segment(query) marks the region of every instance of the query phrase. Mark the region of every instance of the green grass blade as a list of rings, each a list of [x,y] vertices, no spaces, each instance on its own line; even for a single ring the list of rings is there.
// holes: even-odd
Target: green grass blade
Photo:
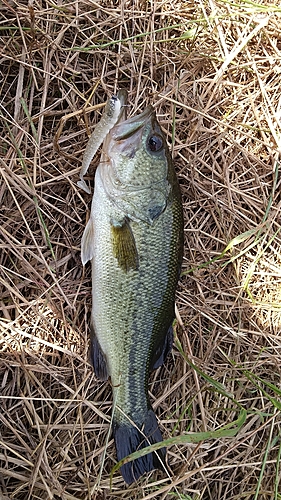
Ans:
[[[36,128],[30,114],[26,103],[24,99],[21,96],[20,100],[22,107],[27,118],[33,135],[36,142],[38,145],[38,137]]]
[[[229,393],[223,385],[205,373],[190,361],[187,356],[183,349],[179,340],[177,336],[174,341],[177,348],[186,361],[190,367],[194,369],[200,376],[214,387],[217,391],[237,404],[237,406],[241,407],[241,406],[238,402],[233,399],[233,395]]]
[[[233,248],[243,242],[247,239],[256,234],[259,229],[255,228],[250,230],[249,230],[237,236],[231,240],[220,254],[206,262],[199,265],[186,271],[182,272],[182,275],[186,275],[191,273],[199,269],[201,269],[207,267],[217,261],[222,259],[228,251],[232,250]],[[227,264],[233,261],[233,259],[227,262]],[[252,245],[256,245],[257,243],[256,242]],[[238,256],[234,257],[237,258]]]
[[[269,451],[272,446],[272,433],[273,435],[274,422],[271,422],[270,433],[268,439],[266,448],[262,463],[262,465],[256,489],[255,495],[253,500],[257,500],[260,490],[262,481],[264,474],[266,464]]]
[[[280,468],[281,448],[281,444],[280,444],[277,457],[276,464],[276,471],[274,489],[274,500],[280,500],[281,496],[278,491],[279,489],[280,476],[279,472]],[[280,439],[280,434],[279,437]]]
[[[118,462],[113,468],[111,472],[111,480],[114,473],[124,464],[144,456],[152,452],[156,452],[163,447],[175,446],[184,444],[195,443],[211,439],[219,439],[224,437],[231,438],[237,435],[245,422],[247,413],[246,410],[242,409],[239,414],[238,418],[234,421],[217,430],[213,431],[200,432],[189,434],[185,434],[167,439],[161,442],[156,443],[146,447],[131,454]]]

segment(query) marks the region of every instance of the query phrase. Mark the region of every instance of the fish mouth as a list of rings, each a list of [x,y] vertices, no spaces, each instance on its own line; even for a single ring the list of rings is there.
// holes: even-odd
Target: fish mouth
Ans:
[[[118,92],[117,97],[120,99],[122,108],[117,124],[114,126],[110,132],[111,138],[116,141],[121,141],[126,139],[130,137],[145,126],[151,119],[151,118],[155,113],[154,108],[150,105],[145,108],[143,112],[138,115],[132,117],[126,120],[126,114],[127,92],[123,89]]]

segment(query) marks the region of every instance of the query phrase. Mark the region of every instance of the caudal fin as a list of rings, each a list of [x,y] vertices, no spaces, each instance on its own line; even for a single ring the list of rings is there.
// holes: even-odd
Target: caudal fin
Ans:
[[[154,443],[161,442],[162,438],[154,412],[150,409],[147,414],[142,430],[142,433],[130,423],[119,423],[116,421],[113,422],[113,431],[118,461],[132,453]],[[156,469],[160,469],[163,470],[163,462],[165,463],[166,448],[162,448],[155,453],[150,453],[133,461],[123,465],[120,469],[122,475],[126,483],[130,484],[135,481],[146,472]],[[146,440],[144,434],[147,438]]]

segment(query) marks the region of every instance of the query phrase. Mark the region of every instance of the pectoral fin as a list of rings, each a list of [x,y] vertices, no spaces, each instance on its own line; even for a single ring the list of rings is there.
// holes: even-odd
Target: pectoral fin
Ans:
[[[81,244],[81,258],[83,266],[90,260],[92,260],[94,253],[93,237],[94,235],[94,225],[91,216],[86,226],[82,237]]]
[[[134,236],[128,219],[126,218],[120,223],[111,223],[111,229],[113,249],[113,255],[117,260],[120,267],[122,269],[126,272],[130,270],[138,270],[138,255]]]

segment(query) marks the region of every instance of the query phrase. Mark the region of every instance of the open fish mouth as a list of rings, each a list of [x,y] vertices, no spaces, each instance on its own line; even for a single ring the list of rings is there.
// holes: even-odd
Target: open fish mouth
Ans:
[[[117,97],[120,101],[121,107],[120,115],[116,124],[112,129],[110,134],[112,138],[117,141],[125,140],[131,136],[143,127],[151,118],[155,113],[154,108],[150,105],[145,108],[143,112],[138,115],[132,117],[128,119],[126,117],[127,92],[123,89],[118,92]]]
[[[118,141],[123,140],[131,136],[144,126],[150,119],[153,114],[155,113],[153,108],[150,104],[141,114],[132,117],[124,121],[118,122],[118,124],[114,126],[111,132],[111,135],[113,139]]]
[[[124,89],[120,89],[117,94],[107,101],[104,112],[100,121],[95,128],[91,136],[84,152],[80,174],[80,179],[76,184],[90,195],[91,190],[84,180],[84,176],[87,172],[91,162],[100,145],[103,143],[103,152],[108,156],[113,143],[117,144],[128,139],[130,143],[127,153],[127,157],[133,157],[141,139],[143,129],[146,125],[151,126],[156,122],[156,113],[151,105],[147,106],[143,112],[138,115],[127,119],[127,91]]]
[[[156,120],[156,114],[154,109],[150,104],[145,108],[143,112],[139,114],[126,119],[126,109],[125,98],[122,91],[121,98],[117,94],[117,98],[121,104],[120,114],[116,123],[109,131],[103,143],[103,153],[105,153],[105,158],[111,158],[115,164],[118,160],[119,154],[124,158],[132,160],[141,149],[146,146],[143,142],[145,134],[146,136],[149,130],[153,136]]]

